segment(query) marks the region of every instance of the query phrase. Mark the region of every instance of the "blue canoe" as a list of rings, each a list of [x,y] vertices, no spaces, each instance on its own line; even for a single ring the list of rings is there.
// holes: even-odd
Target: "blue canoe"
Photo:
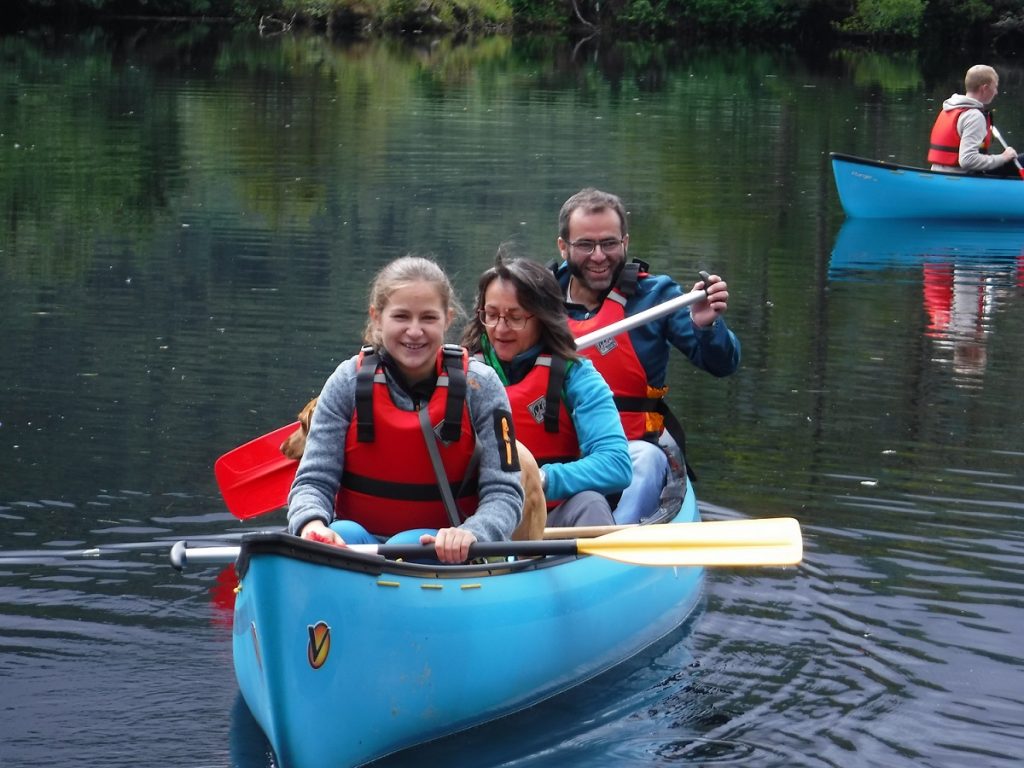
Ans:
[[[704,570],[701,566],[649,567],[626,564],[591,555],[550,557],[474,565],[449,566],[403,563],[315,543],[277,532],[245,535],[236,566],[240,579],[233,624],[233,662],[242,696],[271,743],[280,767],[353,766],[516,712],[577,685],[639,653],[686,621],[700,599]],[[690,483],[682,478],[669,485],[654,518],[674,527],[700,519]]]
[[[903,218],[936,219],[1024,220],[1024,182],[1019,178],[1004,178],[945,173],[836,153],[830,154],[839,199],[846,215],[852,218],[898,219]]]

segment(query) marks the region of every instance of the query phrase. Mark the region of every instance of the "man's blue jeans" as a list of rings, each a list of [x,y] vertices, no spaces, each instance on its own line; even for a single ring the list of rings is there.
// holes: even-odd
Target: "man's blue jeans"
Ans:
[[[639,522],[642,517],[649,517],[657,510],[661,492],[665,483],[669,466],[667,456],[662,448],[656,444],[642,440],[630,440],[629,448],[633,472],[632,481],[622,493],[621,498],[613,514],[616,524],[629,524]]]

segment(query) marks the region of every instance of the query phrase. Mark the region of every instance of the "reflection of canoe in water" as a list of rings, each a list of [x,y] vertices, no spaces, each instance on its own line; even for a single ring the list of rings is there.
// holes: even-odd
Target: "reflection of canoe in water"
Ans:
[[[233,647],[236,673],[242,695],[272,744],[280,766],[354,765],[515,712],[574,686],[626,660],[685,622],[699,599],[703,574],[702,567],[644,567],[591,556],[565,556],[463,567],[401,563],[276,534],[255,534],[244,538],[238,563],[241,585],[235,606]],[[661,527],[682,528],[699,519],[690,483],[681,478],[664,493],[660,518],[674,520]]]
[[[975,222],[914,219],[899,220],[849,219],[844,222],[837,236],[830,260],[829,275],[830,279],[852,279],[861,271],[917,266],[926,263],[947,262],[964,265],[1013,267],[1015,262],[1024,259],[1024,222]]]
[[[889,271],[885,282],[920,283],[926,322],[924,333],[935,341],[940,355],[947,356],[957,374],[975,376],[984,372],[986,357],[985,341],[989,334],[993,310],[999,295],[1013,289],[1014,285],[1024,287],[1024,222],[850,219],[841,226],[830,258],[829,279],[833,281],[868,281],[880,285],[879,270]]]
[[[983,177],[943,173],[831,152],[833,171],[840,201],[847,216],[851,218],[907,218],[1005,220],[1024,220],[1024,182],[1018,177]]]

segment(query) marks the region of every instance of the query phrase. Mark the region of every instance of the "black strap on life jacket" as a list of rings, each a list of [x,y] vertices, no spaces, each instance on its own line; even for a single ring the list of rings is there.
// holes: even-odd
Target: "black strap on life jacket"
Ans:
[[[567,364],[565,358],[558,355],[552,355],[549,370],[549,379],[545,399],[545,414],[544,419],[545,431],[551,433],[559,433],[559,417],[561,405],[561,392],[563,388],[566,374]]]
[[[640,272],[648,272],[649,268],[648,264],[638,259],[634,259],[627,264],[623,265],[616,284],[616,289],[624,296],[628,298],[635,294]]]
[[[446,443],[456,442],[461,434],[463,410],[467,389],[467,379],[463,364],[463,349],[457,345],[443,345],[443,366],[448,377],[448,381],[445,418],[441,426],[440,439]],[[356,378],[355,400],[357,423],[357,442],[373,442],[375,434],[373,411],[373,397],[375,376],[381,360],[372,346],[363,346],[361,350],[361,358]]]
[[[356,379],[355,402],[357,422],[357,442],[374,442],[373,391],[375,374],[380,363],[379,357],[372,346],[367,345],[362,347],[360,351],[361,356]]]
[[[467,380],[464,364],[464,350],[460,345],[446,344],[443,347],[443,365],[448,377],[448,386],[445,416],[441,426],[440,439],[447,444],[457,441],[461,434],[462,418],[467,389]]]

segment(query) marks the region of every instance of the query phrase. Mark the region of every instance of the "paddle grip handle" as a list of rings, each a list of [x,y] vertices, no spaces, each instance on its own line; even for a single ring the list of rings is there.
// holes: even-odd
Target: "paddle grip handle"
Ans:
[[[190,564],[209,564],[214,563],[223,564],[235,562],[241,549],[236,545],[189,547],[188,541],[178,541],[173,545],[169,554],[170,563],[175,570],[181,571]]]

